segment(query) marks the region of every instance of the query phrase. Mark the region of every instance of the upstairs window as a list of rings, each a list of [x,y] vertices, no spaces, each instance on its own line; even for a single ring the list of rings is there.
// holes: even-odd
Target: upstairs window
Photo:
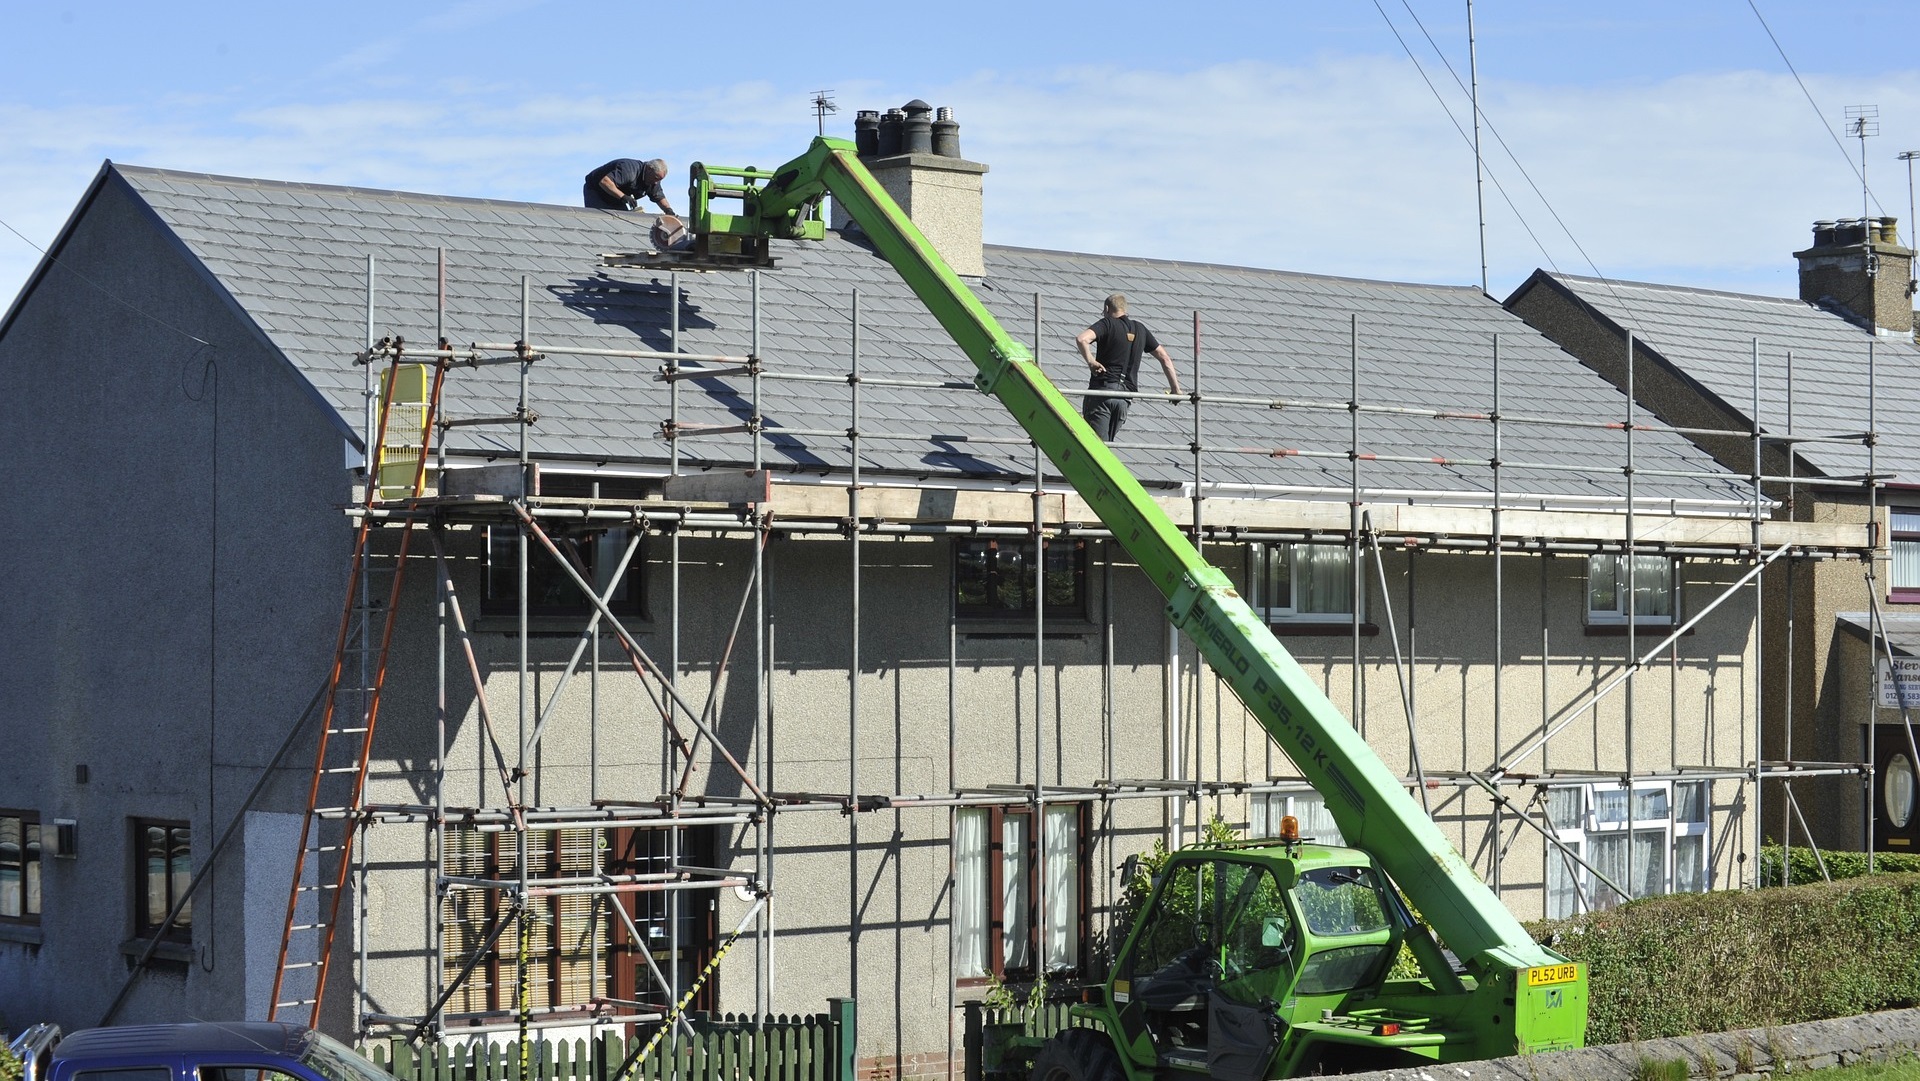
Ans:
[[[1675,561],[1664,555],[1634,555],[1631,566],[1631,607],[1629,603],[1629,558],[1623,554],[1598,554],[1588,557],[1587,620],[1590,625],[1626,625],[1630,618],[1634,625],[1672,625],[1676,617]]]
[[[1256,544],[1250,549],[1251,577],[1254,587],[1254,605],[1270,623],[1293,622],[1349,622],[1356,611],[1352,551],[1344,546],[1297,544]]]
[[[1890,598],[1894,602],[1920,603],[1920,508],[1907,508],[1895,507],[1890,509],[1890,547],[1891,551]]]
[[[1030,620],[1035,613],[1039,591],[1035,573],[1035,543],[1032,539],[988,538],[957,540],[954,545],[955,615],[964,620]],[[1046,619],[1087,619],[1088,542],[1075,538],[1048,538],[1044,543],[1044,606]]]
[[[536,537],[528,536],[528,615],[535,619],[586,619],[596,608]],[[493,620],[517,617],[519,609],[518,529],[492,526],[488,530],[487,567],[481,612]],[[622,528],[552,538],[561,551],[586,569],[584,575],[604,596],[636,531]],[[615,616],[644,618],[644,550],[636,550],[607,604]]]

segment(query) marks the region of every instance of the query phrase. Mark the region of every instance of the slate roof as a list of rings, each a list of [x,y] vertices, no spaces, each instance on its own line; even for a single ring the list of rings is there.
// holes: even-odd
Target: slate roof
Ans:
[[[1880,625],[1884,631],[1883,639],[1892,650],[1901,656],[1920,656],[1920,613],[1911,613],[1894,610],[1881,612]],[[1874,625],[1873,614],[1869,612],[1841,612],[1834,615],[1838,624],[1852,631],[1865,641],[1871,641]]]
[[[1750,422],[1755,403],[1754,342],[1758,338],[1760,359],[1758,418],[1764,429],[1807,436],[1866,432],[1870,426],[1879,434],[1873,469],[1900,474],[1904,483],[1920,483],[1920,417],[1910,407],[1920,396],[1920,350],[1909,335],[1877,335],[1839,315],[1799,300],[1541,272],[1537,274],[1561,285],[1616,326],[1632,330],[1639,340]],[[1859,475],[1868,469],[1864,447],[1808,442],[1798,446],[1803,465],[1825,476]],[[1869,385],[1880,407],[1870,411]]]
[[[650,217],[598,210],[233,178],[109,165],[181,240],[355,430],[359,427],[363,373],[350,359],[364,337],[366,257],[376,258],[374,332],[430,343],[435,325],[435,247],[447,250],[447,333],[456,344],[518,338],[521,275],[528,275],[535,346],[665,350],[669,345],[668,274],[600,267],[600,252],[645,250]],[[1255,269],[990,246],[976,291],[1017,340],[1031,341],[1036,293],[1040,295],[1042,366],[1071,394],[1085,376],[1070,339],[1099,314],[1100,298],[1116,289],[1133,297],[1133,314],[1155,329],[1191,383],[1192,311],[1201,312],[1204,392],[1340,402],[1349,398],[1349,320],[1358,317],[1361,399],[1428,409],[1484,411],[1492,407],[1491,344],[1498,334],[1503,408],[1511,412],[1614,419],[1625,414],[1624,395],[1476,289],[1343,279]],[[842,375],[849,369],[852,294],[859,292],[862,373],[930,380],[970,380],[973,367],[886,263],[861,243],[831,234],[824,243],[778,243],[779,269],[760,273],[759,349],[771,371]],[[533,367],[534,455],[594,463],[662,463],[669,450],[658,425],[669,416],[667,386],[652,377],[658,362],[557,355]],[[1023,434],[994,401],[971,391],[862,388],[862,431],[909,434],[909,440],[865,440],[862,467],[912,477],[1025,477],[1033,466]],[[1248,448],[1262,453],[1208,453],[1205,469],[1210,482],[1346,490],[1348,413],[1209,406],[1203,441],[1211,448]],[[1489,427],[1423,417],[1362,415],[1362,451],[1420,457],[1421,463],[1363,462],[1362,483],[1372,488],[1477,493],[1491,487],[1486,468],[1431,463],[1433,457],[1485,462],[1492,454]],[[764,449],[770,468],[826,473],[846,469],[849,386],[840,381],[767,382],[762,410],[770,425],[835,434],[773,434]],[[1599,433],[1510,424],[1504,433],[1505,492],[1612,499],[1624,490],[1617,467],[1585,474],[1528,470],[1524,463],[1618,466],[1618,454],[1594,452]],[[681,351],[743,355],[754,346],[750,275],[682,273]],[[1191,478],[1192,407],[1182,402],[1136,402],[1121,441],[1174,444],[1179,450],[1119,449],[1146,483],[1176,485]],[[1720,472],[1708,457],[1671,432],[1639,437],[1637,496],[1738,501],[1745,493],[1733,480],[1655,477],[1656,470]],[[750,381],[738,377],[682,383],[682,422],[739,425],[751,412]],[[501,415],[514,403],[514,367],[457,371],[448,416]],[[711,463],[747,461],[745,435],[682,443],[685,460]],[[505,454],[513,450],[511,430],[473,427],[453,431],[453,451]],[[1267,455],[1274,447],[1335,451],[1337,459]],[[1142,389],[1164,389],[1156,363],[1143,361]]]

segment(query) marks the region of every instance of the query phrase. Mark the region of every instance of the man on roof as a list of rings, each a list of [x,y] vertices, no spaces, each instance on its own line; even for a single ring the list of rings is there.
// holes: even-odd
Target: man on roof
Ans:
[[[586,175],[583,190],[583,198],[585,207],[619,210],[634,210],[643,197],[655,203],[665,215],[675,214],[660,184],[668,173],[667,163],[661,159],[642,160],[630,158],[619,158],[605,164]]]
[[[1138,391],[1137,377],[1143,355],[1151,351],[1162,367],[1172,394],[1181,393],[1176,371],[1169,354],[1145,325],[1127,316],[1127,297],[1117,292],[1105,300],[1102,318],[1077,335],[1075,342],[1091,373],[1089,391]],[[1085,396],[1083,416],[1101,440],[1110,442],[1120,429],[1132,399],[1091,393]]]

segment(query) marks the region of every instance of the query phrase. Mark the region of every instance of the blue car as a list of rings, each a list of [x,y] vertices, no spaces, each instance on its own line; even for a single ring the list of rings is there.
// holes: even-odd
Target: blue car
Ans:
[[[86,1029],[61,1038],[58,1028],[40,1024],[26,1031],[10,1045],[26,1064],[25,1081],[393,1081],[393,1077],[335,1039],[301,1026],[269,1022],[197,1022],[191,1023]]]

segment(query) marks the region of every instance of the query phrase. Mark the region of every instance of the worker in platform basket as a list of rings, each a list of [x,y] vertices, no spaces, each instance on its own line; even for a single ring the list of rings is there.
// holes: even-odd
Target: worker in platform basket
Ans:
[[[1171,393],[1181,393],[1173,362],[1164,347],[1160,345],[1150,329],[1127,315],[1127,297],[1122,293],[1113,293],[1104,302],[1102,318],[1078,334],[1075,341],[1091,372],[1089,391],[1110,390],[1138,392],[1137,376],[1143,355],[1151,351],[1165,372]],[[1096,434],[1109,443],[1125,421],[1131,399],[1089,393],[1084,400],[1083,415]]]
[[[619,158],[605,164],[586,175],[583,190],[584,206],[591,208],[634,210],[643,196],[653,202],[667,215],[675,214],[660,184],[668,174],[668,164],[662,159],[641,160],[630,158]]]

